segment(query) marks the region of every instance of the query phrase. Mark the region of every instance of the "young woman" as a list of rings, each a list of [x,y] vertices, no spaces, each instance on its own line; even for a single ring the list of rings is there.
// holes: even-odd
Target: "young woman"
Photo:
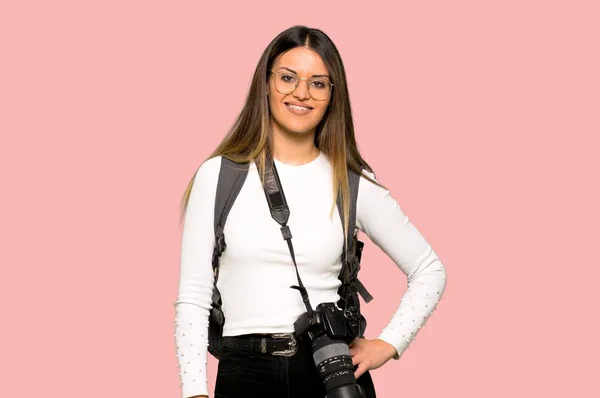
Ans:
[[[297,268],[314,308],[321,303],[337,303],[345,228],[336,210],[336,198],[341,195],[344,214],[348,215],[349,199],[348,167],[361,175],[356,208],[356,228],[364,233],[391,258],[408,278],[408,287],[395,314],[376,339],[356,338],[349,346],[355,376],[366,397],[376,396],[368,370],[377,369],[392,358],[398,359],[434,310],[446,287],[446,271],[436,253],[403,212],[389,191],[375,180],[372,169],[361,156],[356,144],[344,66],[335,45],[323,31],[297,25],[279,34],[265,50],[256,68],[246,103],[231,130],[212,155],[197,170],[184,195],[182,216],[185,220],[182,238],[179,288],[175,308],[175,329],[176,351],[183,397],[208,397],[206,369],[208,337],[207,330],[212,300],[214,276],[211,264],[215,245],[214,210],[218,177],[223,159],[249,164],[248,175],[225,223],[226,248],[221,257],[216,286],[222,297],[224,347],[219,362],[214,396],[224,398],[325,397],[327,390],[316,366],[310,340],[296,335],[298,348],[293,355],[277,355],[278,340],[289,344],[294,333],[294,322],[307,311],[300,294],[289,286],[299,284],[289,249],[281,235],[280,227],[271,216],[261,177],[269,160],[275,165],[290,211],[289,220]]]

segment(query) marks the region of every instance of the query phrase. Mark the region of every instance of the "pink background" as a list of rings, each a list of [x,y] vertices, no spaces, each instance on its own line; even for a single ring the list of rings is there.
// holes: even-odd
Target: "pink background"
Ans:
[[[401,358],[373,372],[380,397],[598,397],[598,261],[600,90],[600,10],[596,1],[482,1],[370,2],[350,5],[348,1],[312,3],[287,2],[222,3],[194,1],[4,1],[0,7],[1,250],[2,370],[0,396],[125,397],[180,397],[172,326],[177,287],[180,243],[179,200],[194,171],[218,143],[242,106],[256,62],[272,37],[294,23],[321,28],[337,43],[347,70],[358,139],[362,153],[442,259],[448,271],[448,288],[435,314]],[[364,254],[364,279],[377,297],[366,308],[371,338],[386,324],[406,287],[406,277],[370,242]],[[216,364],[210,359],[209,378],[212,393]]]

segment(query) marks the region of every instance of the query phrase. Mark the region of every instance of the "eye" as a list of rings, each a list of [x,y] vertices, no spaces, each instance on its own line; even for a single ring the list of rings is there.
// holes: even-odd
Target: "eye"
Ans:
[[[313,80],[311,83],[312,86],[318,89],[323,89],[327,88],[328,84],[328,82],[323,80]]]
[[[290,83],[295,82],[297,78],[294,75],[290,74],[282,74],[280,77],[281,80],[286,83]]]

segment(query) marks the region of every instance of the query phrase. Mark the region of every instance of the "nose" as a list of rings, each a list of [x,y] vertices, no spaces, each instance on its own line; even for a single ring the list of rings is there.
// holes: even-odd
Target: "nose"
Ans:
[[[305,79],[301,79],[298,84],[298,85],[294,91],[293,94],[298,100],[305,100],[310,98],[310,94],[308,88],[308,83]]]

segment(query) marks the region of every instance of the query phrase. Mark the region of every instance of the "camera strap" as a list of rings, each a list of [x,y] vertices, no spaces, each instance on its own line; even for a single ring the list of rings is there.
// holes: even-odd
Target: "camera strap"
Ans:
[[[290,286],[300,292],[308,314],[312,318],[314,311],[310,303],[307,291],[303,284],[299,274],[293,247],[291,230],[287,224],[290,215],[290,211],[285,197],[279,176],[274,162],[272,156],[267,155],[265,165],[265,179],[263,186],[272,217],[281,227],[282,236],[287,243],[289,250],[295,269],[298,282],[298,286]]]

